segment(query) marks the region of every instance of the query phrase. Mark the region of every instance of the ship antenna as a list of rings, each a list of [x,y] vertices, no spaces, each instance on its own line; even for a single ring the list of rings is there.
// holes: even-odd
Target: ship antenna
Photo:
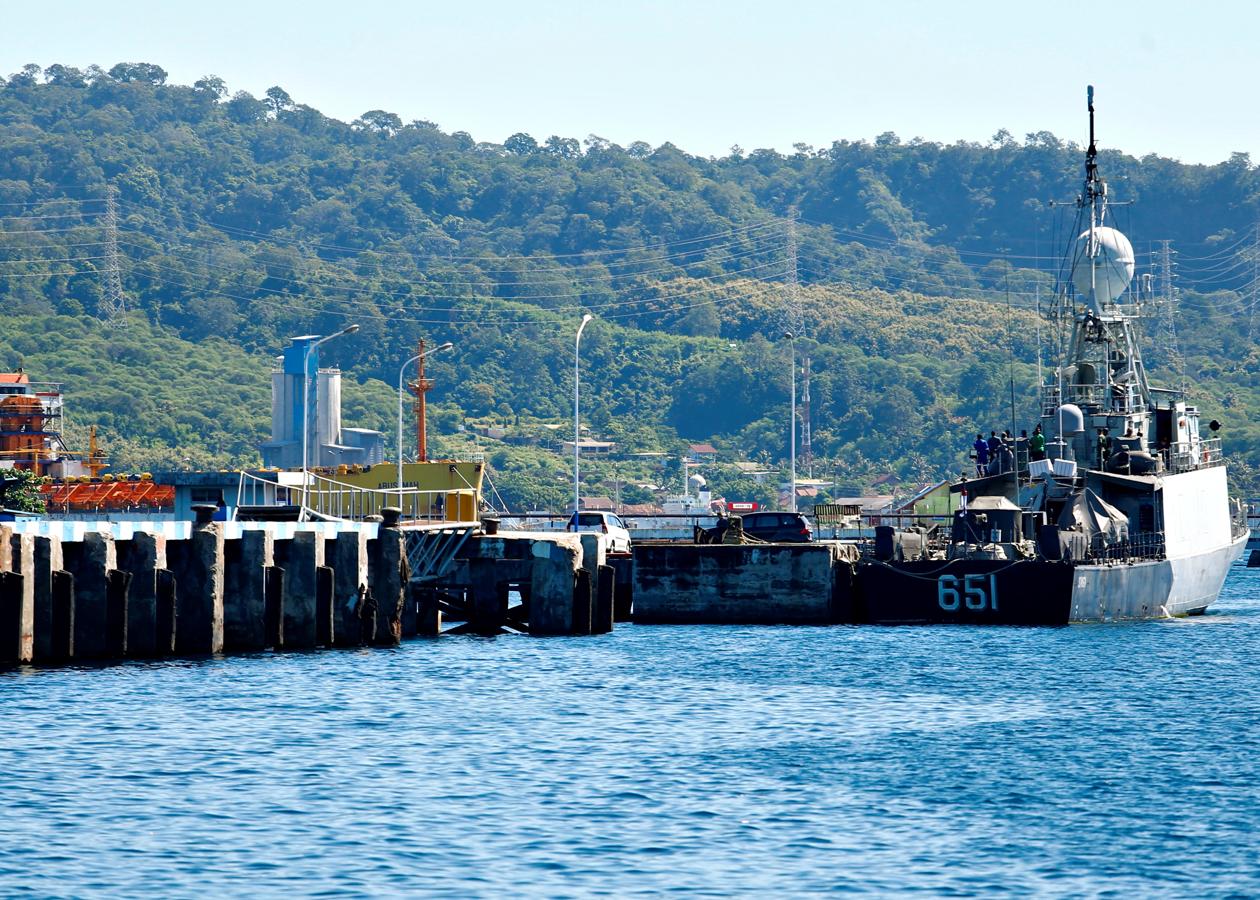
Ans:
[[[1090,139],[1086,155],[1086,177],[1084,201],[1089,204],[1089,236],[1086,248],[1090,266],[1090,290],[1089,305],[1098,311],[1097,294],[1097,271],[1098,241],[1096,230],[1105,214],[1105,185],[1098,176],[1097,151],[1095,132],[1094,89],[1092,85],[1087,85],[1087,105],[1089,116]]]

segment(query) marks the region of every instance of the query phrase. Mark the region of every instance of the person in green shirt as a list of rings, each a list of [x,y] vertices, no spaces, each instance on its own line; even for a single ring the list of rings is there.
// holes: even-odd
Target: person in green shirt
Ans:
[[[1111,441],[1109,437],[1109,429],[1105,427],[1099,429],[1097,440],[1097,444],[1099,457],[1099,468],[1105,468],[1110,455],[1110,451]]]
[[[1046,457],[1045,449],[1046,441],[1040,425],[1036,425],[1032,435],[1029,439],[1029,456],[1030,460],[1044,460]]]

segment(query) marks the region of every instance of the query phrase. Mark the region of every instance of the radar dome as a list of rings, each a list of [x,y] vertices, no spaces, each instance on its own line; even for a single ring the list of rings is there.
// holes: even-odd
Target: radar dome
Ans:
[[[1115,301],[1125,290],[1133,277],[1135,268],[1133,247],[1127,237],[1117,230],[1109,227],[1099,227],[1094,230],[1096,249],[1096,273],[1093,277],[1097,301],[1099,305]],[[1089,247],[1090,235],[1087,231],[1078,237],[1076,260],[1073,273],[1073,281],[1076,288],[1082,295],[1089,297],[1091,292],[1091,271]]]

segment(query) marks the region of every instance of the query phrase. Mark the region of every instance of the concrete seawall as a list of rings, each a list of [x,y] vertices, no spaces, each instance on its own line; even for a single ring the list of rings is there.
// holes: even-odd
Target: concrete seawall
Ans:
[[[596,536],[546,535],[480,536],[469,522],[462,529],[402,527],[394,514],[381,523],[221,523],[204,510],[196,523],[161,523],[150,532],[142,524],[35,521],[0,525],[0,665],[32,663],[50,665],[82,660],[193,656],[272,649],[303,650],[327,647],[392,646],[409,636],[443,634],[442,610],[480,633],[497,633],[506,626],[536,634],[588,634],[611,629],[616,577]],[[523,603],[509,610],[509,591],[519,591]],[[465,576],[476,571],[476,585]]]
[[[825,543],[807,544],[741,545],[664,544],[635,546],[633,570],[633,620],[638,623],[661,624],[827,624],[841,620],[833,601],[834,570],[838,561],[847,567],[847,549]]]

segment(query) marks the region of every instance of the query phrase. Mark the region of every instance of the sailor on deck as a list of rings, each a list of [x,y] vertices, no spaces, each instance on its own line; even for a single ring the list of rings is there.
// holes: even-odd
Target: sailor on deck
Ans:
[[[976,472],[977,476],[982,477],[987,474],[987,466],[989,458],[988,445],[982,434],[978,432],[976,440],[973,446],[976,463]]]
[[[1039,424],[1034,429],[1033,433],[1029,440],[1029,455],[1031,460],[1043,460],[1046,458],[1045,447],[1047,442]]]

